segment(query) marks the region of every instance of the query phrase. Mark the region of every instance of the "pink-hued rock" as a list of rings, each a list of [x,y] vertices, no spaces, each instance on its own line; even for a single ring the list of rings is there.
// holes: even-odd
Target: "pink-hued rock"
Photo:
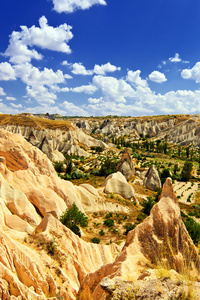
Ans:
[[[169,177],[164,185],[160,200],[152,209],[149,217],[148,217],[133,230],[128,233],[127,239],[121,253],[113,263],[103,266],[97,271],[91,274],[87,275],[83,281],[81,288],[82,292],[90,286],[90,293],[95,300],[101,299],[105,299],[104,295],[105,293],[99,283],[106,277],[113,279],[121,278],[123,280],[136,280],[140,278],[142,274],[149,264],[165,266],[167,259],[168,268],[173,269],[180,273],[186,269],[187,267],[192,269],[196,274],[200,274],[200,259],[198,255],[198,252],[189,235],[181,218],[180,210],[176,196],[174,193],[172,183]]]

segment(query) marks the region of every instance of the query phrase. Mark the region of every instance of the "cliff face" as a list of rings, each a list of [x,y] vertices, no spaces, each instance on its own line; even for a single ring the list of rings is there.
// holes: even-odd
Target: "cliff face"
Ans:
[[[70,128],[66,131],[59,129],[35,129],[31,127],[26,126],[8,125],[2,125],[1,128],[10,132],[19,134],[25,138],[29,142],[34,146],[35,146],[44,152],[48,157],[51,161],[55,161],[64,160],[63,155],[59,152],[63,152],[69,155],[85,156],[85,157],[89,156],[88,152],[82,148],[88,149],[92,146],[100,146],[104,148],[107,147],[106,144],[101,141],[95,139],[86,134],[80,129]]]
[[[89,244],[80,239],[58,221],[61,213],[75,202],[81,211],[85,212],[89,211],[93,212],[106,210],[128,212],[126,207],[105,202],[96,189],[89,185],[77,187],[70,182],[62,180],[58,177],[50,161],[45,154],[29,143],[20,135],[13,134],[1,129],[0,134],[0,244],[1,251],[0,256],[0,294],[2,299],[15,299],[19,296],[23,299],[44,299],[58,295],[64,299],[75,299],[81,281],[90,270],[95,271],[103,265],[112,262],[119,251],[118,247],[114,245],[108,246]]]
[[[105,120],[88,120],[85,126],[90,133],[93,130],[95,130],[95,134],[100,134],[108,136],[117,138],[121,136],[126,136],[126,140],[135,140],[141,136],[145,137],[146,136],[157,139],[167,139],[168,142],[174,143],[182,145],[190,143],[193,143],[200,146],[200,125],[199,116],[195,116],[189,115],[186,116],[182,115],[177,115],[179,116],[148,117],[132,118],[130,117],[122,119],[123,118],[109,118]],[[72,120],[73,124],[76,125],[78,121]],[[80,121],[79,119],[78,124],[87,121]]]
[[[112,282],[119,280],[133,280],[134,282],[143,278],[150,277],[152,273],[152,270],[148,270],[150,265],[155,267],[159,266],[162,268],[174,269],[179,273],[183,273],[187,270],[193,269],[193,272],[198,276],[200,276],[200,258],[196,249],[187,231],[183,222],[182,223],[178,202],[173,190],[171,179],[168,178],[164,185],[160,200],[153,208],[149,217],[148,217],[133,230],[128,233],[127,239],[124,247],[113,263],[103,266],[97,271],[91,274],[88,274],[83,281],[81,288],[81,292],[84,293],[90,286],[90,293],[95,300],[101,299],[105,299],[105,293],[101,286],[101,281],[106,277],[113,280]],[[200,286],[198,292],[200,292]]]
[[[86,299],[105,299],[106,293],[102,287],[102,280],[106,278],[113,280],[126,280],[133,281],[139,284],[146,278],[151,279],[154,273],[154,268],[159,265],[166,266],[180,273],[187,268],[198,277],[200,273],[200,263],[197,251],[181,219],[180,211],[176,197],[173,191],[171,180],[167,179],[162,192],[161,199],[153,208],[149,217],[128,234],[126,242],[123,249],[114,244],[106,245],[87,243],[81,239],[60,223],[58,219],[61,213],[74,202],[83,212],[104,210],[109,211],[128,212],[126,207],[106,202],[93,187],[89,185],[75,186],[71,183],[60,179],[55,172],[52,164],[44,153],[29,143],[20,135],[13,134],[4,130],[0,130],[0,259],[0,298],[11,300],[28,299],[35,300],[63,298],[63,300],[75,300],[78,293]]]

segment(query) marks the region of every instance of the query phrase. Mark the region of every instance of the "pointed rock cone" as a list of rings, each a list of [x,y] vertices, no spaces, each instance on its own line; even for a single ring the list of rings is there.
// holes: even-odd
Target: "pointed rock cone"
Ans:
[[[127,239],[121,254],[119,254],[114,263],[104,266],[94,273],[87,275],[82,284],[81,290],[89,286],[92,295],[95,300],[102,299],[104,292],[100,284],[103,278],[107,277],[113,279],[130,280],[136,280],[140,278],[144,271],[144,270],[149,268],[149,266],[157,268],[157,266],[164,268],[173,269],[179,273],[183,273],[192,270],[198,277],[200,274],[200,259],[196,248],[191,239],[181,218],[180,210],[176,196],[173,190],[172,180],[168,177],[163,187],[163,188],[160,200],[152,209],[149,217],[148,217],[133,230],[128,233]]]

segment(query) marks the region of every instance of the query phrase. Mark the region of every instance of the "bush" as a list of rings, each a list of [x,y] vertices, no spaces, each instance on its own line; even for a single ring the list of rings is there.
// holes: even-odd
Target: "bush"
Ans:
[[[99,233],[101,236],[105,235],[105,233],[102,228],[99,232]]]
[[[104,162],[103,162],[99,171],[99,175],[103,176],[107,176],[115,172],[116,171],[116,167],[118,163],[119,162],[108,157],[107,156]]]
[[[98,244],[100,243],[100,239],[96,237],[95,237],[91,239],[91,242]]]
[[[80,236],[80,230],[78,226],[79,225],[82,227],[86,227],[88,224],[88,219],[86,215],[79,210],[77,206],[73,202],[72,208],[66,209],[66,211],[61,215],[60,220],[62,224],[69,228],[76,234]]]
[[[53,164],[56,171],[58,173],[64,172],[64,166],[63,162],[59,161],[57,161]]]
[[[104,226],[105,225],[108,227],[113,227],[114,225],[114,220],[110,219],[106,219],[104,222]]]
[[[184,165],[181,173],[181,177],[183,181],[189,181],[189,180],[191,177],[192,166],[193,166],[191,162],[187,161],[186,161]]]
[[[142,211],[147,215],[150,215],[150,212],[155,203],[155,200],[151,197],[147,197],[147,200],[144,200],[142,205],[143,207]]]
[[[197,246],[200,241],[200,224],[196,222],[190,217],[186,217],[183,221],[187,229],[187,230],[195,245]]]
[[[112,217],[112,212],[106,214],[106,219],[108,219]]]
[[[136,226],[137,225],[129,223],[125,225],[126,231],[125,230],[125,235],[127,235],[129,231],[133,230]]]

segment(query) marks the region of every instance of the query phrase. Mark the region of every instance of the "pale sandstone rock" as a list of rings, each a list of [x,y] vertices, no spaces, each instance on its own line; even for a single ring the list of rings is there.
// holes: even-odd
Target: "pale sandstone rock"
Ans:
[[[93,272],[100,268],[103,265],[112,262],[121,249],[114,244],[108,245],[99,245],[91,243],[87,243],[82,240],[76,235],[66,227],[63,225],[50,214],[46,214],[46,215],[42,221],[35,230],[36,235],[46,237],[51,239],[54,235],[57,239],[60,253],[61,253],[66,257],[66,261],[63,262],[64,266],[62,269],[62,274],[66,280],[67,286],[68,291],[71,297],[70,299],[75,299],[75,293],[79,291],[80,283],[88,273]]]
[[[30,234],[32,233],[34,229],[25,221],[20,218],[16,215],[5,215],[5,225],[14,230],[16,230],[20,232],[26,232]]]
[[[3,289],[3,295],[6,296],[9,292],[10,299],[16,299],[19,297],[24,300],[29,298],[34,300],[39,299],[46,299],[48,295],[56,296],[55,292],[56,290],[56,285],[51,275],[45,273],[46,270],[44,265],[39,256],[26,247],[19,243],[10,239],[7,234],[5,234],[0,228],[0,245],[1,249],[0,264],[0,288]],[[6,283],[2,288],[1,282]],[[29,287],[33,287],[34,291],[27,288]]]
[[[126,148],[122,155],[121,160],[117,166],[116,171],[120,171],[125,177],[128,180],[131,176],[135,174],[135,170],[133,162],[131,157],[127,149]]]
[[[79,186],[83,187],[95,196],[98,197],[99,197],[98,191],[91,185],[89,184],[82,184]]]
[[[34,129],[30,127],[22,126],[9,125],[5,125],[0,127],[10,132],[19,134],[29,141],[32,145],[37,147],[41,150],[47,155],[50,160],[58,160],[58,153],[55,151],[64,152],[70,155],[71,154],[82,156],[86,156],[90,155],[78,145],[80,143],[84,144],[86,148],[90,148],[92,146],[100,146],[107,149],[107,145],[103,142],[93,138],[85,133],[80,129],[76,129],[72,126],[66,131],[59,129],[54,130],[52,129]],[[63,160],[62,154],[60,154]]]
[[[18,216],[22,219],[26,221],[30,224],[36,226],[40,221],[41,220],[36,211],[34,207],[28,200],[26,196],[23,192],[16,189],[12,186],[3,180],[0,180],[0,193],[1,201],[3,201],[11,213],[16,215]]]
[[[114,263],[101,267],[99,270],[92,274],[88,274],[83,281],[81,288],[81,293],[90,286],[90,293],[95,300],[101,299],[105,299],[105,294],[100,285],[101,280],[105,277],[111,278],[120,278],[123,280],[137,280],[144,271],[145,267],[150,263],[156,265],[166,264],[166,258],[169,269],[174,269],[178,272],[184,272],[186,268],[192,269],[197,275],[200,274],[200,259],[198,252],[191,239],[181,219],[180,210],[176,196],[174,193],[171,179],[169,177],[164,185],[160,200],[152,209],[149,217],[148,217],[133,230],[128,233],[127,239],[121,253],[116,259]]]
[[[135,198],[135,195],[133,187],[129,184],[127,183],[126,179],[122,174],[122,173],[118,171],[117,173],[114,173],[108,176],[103,184],[104,187],[105,185],[104,191],[105,193],[109,193],[118,194],[127,199]]]
[[[157,170],[155,166],[154,165],[150,167],[145,176],[144,181],[144,186],[149,189],[155,191],[162,187],[159,175]]]
[[[112,209],[119,212],[126,212],[129,210],[120,205],[107,203],[104,199],[100,199],[97,196],[98,192],[94,188],[90,187],[90,191],[83,187],[76,187],[71,182],[59,179],[49,159],[38,149],[34,147],[26,141],[19,135],[16,135],[0,129],[0,148],[7,158],[6,162],[7,166],[13,168],[14,172],[9,171],[4,164],[0,163],[0,179],[10,184],[15,189],[24,193],[30,203],[31,202],[37,209],[37,214],[39,211],[40,217],[51,211],[58,219],[64,210],[65,211],[67,207],[71,207],[74,202],[82,212],[92,211],[96,211]],[[39,219],[34,219],[38,225]],[[13,156],[13,148],[15,148],[14,157]],[[25,201],[24,195],[21,200]],[[13,195],[17,195],[16,190]],[[31,213],[33,219],[35,215]],[[23,168],[25,164],[27,168]],[[92,189],[93,193],[90,192]]]

